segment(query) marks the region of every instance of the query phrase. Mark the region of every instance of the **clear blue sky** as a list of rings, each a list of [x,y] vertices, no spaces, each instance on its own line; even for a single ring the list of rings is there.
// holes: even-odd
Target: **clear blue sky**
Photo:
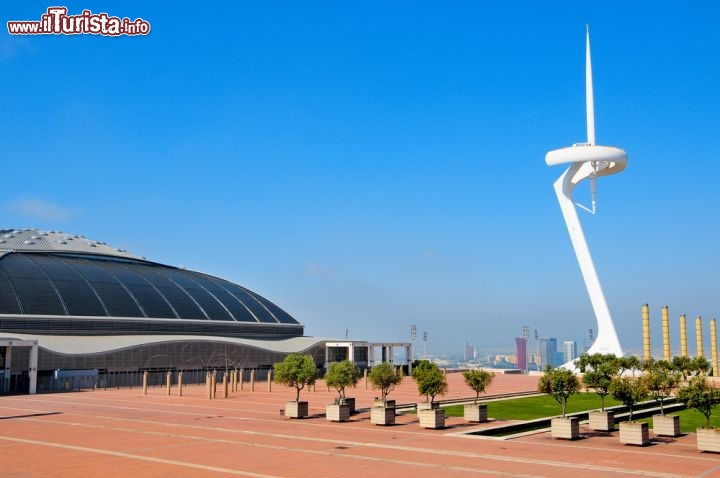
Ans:
[[[678,347],[678,314],[706,318],[720,316],[718,229],[720,202],[720,40],[717,34],[720,9],[716,2],[512,2],[232,2],[62,2],[73,15],[85,9],[151,22],[151,35],[134,37],[68,36],[9,36],[4,25],[7,20],[38,20],[53,3],[25,2],[2,6],[0,156],[2,166],[1,227],[35,227],[82,234],[164,263],[184,266],[233,280],[271,299],[305,324],[307,334],[373,340],[409,340],[410,324],[429,334],[428,353],[460,352],[465,340],[487,349],[511,349],[524,324],[544,335],[581,342],[596,322],[552,186],[564,168],[544,165],[546,151],[585,140],[584,85],[584,24],[591,24],[598,143],[623,147],[629,154],[628,170],[599,181],[599,215],[580,215],[624,349],[641,347],[640,305],[651,303],[654,348],[660,347],[660,306],[670,305],[674,349]],[[585,185],[577,199],[588,199]]]

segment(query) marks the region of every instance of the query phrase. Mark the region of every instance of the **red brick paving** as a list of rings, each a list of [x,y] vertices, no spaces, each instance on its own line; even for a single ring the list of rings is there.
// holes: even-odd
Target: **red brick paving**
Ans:
[[[167,396],[164,388],[151,388],[146,397],[139,388],[115,390],[0,398],[0,468],[2,476],[25,477],[45,476],[162,477],[227,476],[314,477],[346,476],[401,477],[507,476],[556,477],[571,473],[593,478],[614,475],[667,477],[720,475],[720,455],[696,451],[694,433],[675,439],[654,439],[652,445],[644,448],[620,445],[617,434],[585,433],[586,438],[575,441],[552,440],[547,432],[506,440],[488,439],[462,434],[489,425],[471,425],[450,417],[444,430],[421,430],[415,415],[399,415],[395,426],[372,426],[367,412],[354,415],[349,423],[326,422],[323,407],[337,395],[319,382],[315,390],[303,390],[301,398],[309,401],[312,418],[294,421],[279,415],[285,401],[294,398],[294,391],[275,385],[270,393],[265,382],[256,384],[255,390],[232,391],[229,398],[205,399],[205,386],[184,386],[183,396]],[[498,375],[489,392],[493,394],[536,389],[537,377]],[[409,378],[388,397],[403,404],[418,401],[415,385]],[[471,391],[463,384],[460,374],[449,373],[449,398],[470,397]],[[366,390],[363,383],[348,394],[356,397],[358,408],[369,407],[377,391]]]

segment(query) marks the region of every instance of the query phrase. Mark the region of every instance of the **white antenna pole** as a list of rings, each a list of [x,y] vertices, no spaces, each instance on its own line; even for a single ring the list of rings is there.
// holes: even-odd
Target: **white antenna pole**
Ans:
[[[591,52],[590,48],[589,25],[586,25],[586,103],[587,125],[587,145],[595,145],[595,129],[594,106],[594,100],[592,74]]]

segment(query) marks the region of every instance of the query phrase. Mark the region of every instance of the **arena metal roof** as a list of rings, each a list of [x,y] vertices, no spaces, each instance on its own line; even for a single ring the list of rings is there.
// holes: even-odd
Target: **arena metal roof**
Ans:
[[[141,260],[146,258],[134,255],[121,248],[115,248],[104,242],[89,239],[81,235],[68,234],[57,231],[43,231],[36,229],[0,229],[0,256],[5,252],[14,251],[61,252],[83,253],[93,255],[102,255]]]
[[[41,331],[56,328],[77,329],[79,334],[95,335],[110,329],[125,329],[125,333],[151,333],[150,329],[131,323],[140,319],[154,319],[152,330],[156,333],[186,333],[194,327],[204,335],[214,333],[236,335],[226,326],[236,323],[247,324],[244,334],[253,334],[260,330],[251,324],[301,326],[296,320],[276,305],[259,295],[237,284],[206,274],[151,262],[120,249],[76,235],[27,229],[0,230],[0,325],[14,324],[11,329]],[[57,322],[43,326],[36,320],[43,317],[84,318],[65,325]],[[26,326],[10,321],[14,317],[32,318],[37,324]],[[200,321],[226,324],[213,331],[202,325],[190,326]],[[177,319],[188,324],[184,325],[166,319]],[[92,324],[88,324],[88,318],[98,319]],[[107,323],[108,318],[116,319],[114,324]]]

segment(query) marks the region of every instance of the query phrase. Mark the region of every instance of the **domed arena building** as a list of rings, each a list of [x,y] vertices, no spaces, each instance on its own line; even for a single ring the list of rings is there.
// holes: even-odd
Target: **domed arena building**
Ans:
[[[0,230],[0,393],[28,391],[34,393],[32,382],[36,379],[38,391],[67,388],[70,376],[74,387],[86,387],[75,381],[95,380],[93,387],[136,384],[139,374],[149,370],[158,379],[168,371],[186,371],[185,381],[204,380],[206,371],[213,369],[268,369],[290,352],[310,353],[320,366],[327,361],[325,340],[303,336],[304,326],[271,301],[235,283],[203,273],[157,263],[85,237],[58,232],[24,229],[20,230]]]

